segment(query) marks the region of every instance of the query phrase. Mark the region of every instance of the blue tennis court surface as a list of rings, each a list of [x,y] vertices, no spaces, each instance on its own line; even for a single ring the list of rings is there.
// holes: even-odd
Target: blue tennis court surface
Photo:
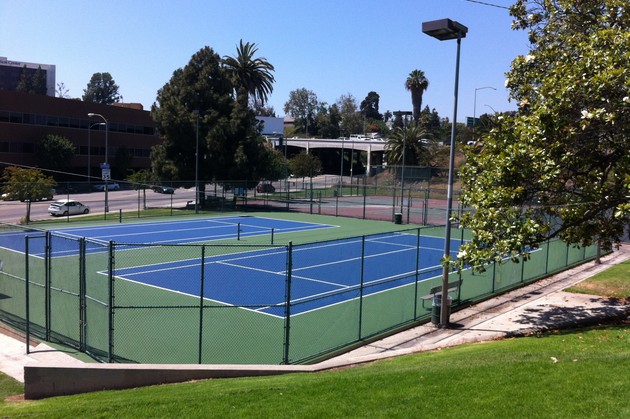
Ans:
[[[407,285],[440,275],[443,239],[432,237],[421,237],[419,244],[417,235],[400,233],[391,233],[364,240],[356,238],[293,247],[290,291],[292,316],[358,298],[362,287],[364,296]],[[288,253],[285,248],[270,248],[260,250],[240,252],[235,254],[206,257],[203,264],[204,298],[224,304],[245,307],[258,312],[280,317],[286,316],[286,311]],[[123,279],[195,296],[201,293],[201,260],[192,260],[140,266],[115,270],[116,279]],[[453,253],[457,252],[458,243],[453,241]],[[192,278],[183,282],[182,278]]]
[[[184,244],[205,243],[220,240],[252,237],[257,236],[268,236],[292,232],[298,232],[335,227],[330,225],[259,217],[239,216],[232,216],[189,220],[128,224],[105,225],[89,227],[64,228],[51,230],[52,236],[53,257],[78,255],[78,248],[73,241],[83,237],[89,239],[86,247],[88,253],[105,251],[103,246],[111,241],[118,243]],[[43,232],[31,231],[29,232],[13,232],[0,235],[0,246],[25,253],[25,236],[43,236]],[[31,243],[29,253],[36,256],[44,256],[44,241],[36,240]],[[67,242],[64,238],[72,239]],[[90,243],[94,241],[97,245]]]
[[[290,314],[294,315],[404,286],[441,275],[441,260],[444,244],[443,238],[417,235],[412,232],[397,232],[295,246],[290,254],[285,246],[267,247],[263,249],[233,248],[218,244],[207,253],[213,255],[189,260],[158,262],[162,257],[154,259],[156,263],[146,262],[152,259],[145,254],[134,256],[133,252],[124,254],[127,267],[116,266],[113,275],[116,281],[130,281],[174,292],[195,296],[201,296],[203,279],[203,298],[222,304],[238,306],[269,315],[282,317],[286,315],[285,301],[289,292],[291,301]],[[212,241],[269,235],[270,241],[272,234],[307,231],[335,227],[331,225],[249,216],[232,216],[200,219],[56,229],[51,236],[52,257],[78,256],[77,238],[87,237],[86,252],[106,252],[109,241],[117,244],[114,251],[157,248],[170,245],[204,243],[212,246]],[[0,235],[0,246],[24,252],[24,235],[37,235],[42,236],[42,232],[22,232]],[[29,253],[36,256],[44,256],[44,240],[34,240],[29,246]],[[456,256],[461,241],[453,240],[451,244],[451,256]],[[224,254],[216,255],[217,249]],[[291,286],[287,290],[288,278]]]

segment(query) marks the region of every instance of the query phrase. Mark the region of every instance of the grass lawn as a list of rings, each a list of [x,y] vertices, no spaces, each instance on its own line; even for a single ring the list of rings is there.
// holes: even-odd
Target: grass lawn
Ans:
[[[205,417],[309,418],[348,417],[392,418],[401,417],[494,418],[501,417],[538,418],[615,418],[630,417],[630,321],[620,324],[557,332],[458,347],[375,362],[368,365],[322,373],[234,379],[219,379],[118,391],[109,391],[31,401],[20,400],[23,386],[0,373],[0,417]],[[586,281],[581,286],[589,287],[596,282],[603,295],[611,295],[621,288],[621,295],[629,296],[625,282],[630,276],[630,263],[625,262]]]
[[[567,291],[588,294],[630,299],[630,259],[611,267],[604,271],[568,289]]]
[[[257,378],[219,379],[118,391],[110,391],[32,401],[11,400],[0,403],[0,417],[242,417],[273,418],[380,417],[430,417],[475,418],[515,417],[526,418],[595,418],[630,417],[630,406],[627,399],[630,389],[630,324],[617,325],[470,345],[376,362],[369,365],[322,373]],[[2,382],[2,394],[17,394],[21,390],[14,383]]]

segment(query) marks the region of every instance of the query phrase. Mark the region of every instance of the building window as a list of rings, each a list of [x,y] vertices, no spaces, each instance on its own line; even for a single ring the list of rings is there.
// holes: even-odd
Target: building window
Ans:
[[[22,123],[22,113],[12,112],[10,114],[10,122],[13,123]]]

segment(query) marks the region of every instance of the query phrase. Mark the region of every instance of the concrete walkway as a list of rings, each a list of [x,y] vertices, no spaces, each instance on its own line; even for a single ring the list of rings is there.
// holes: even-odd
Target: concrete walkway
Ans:
[[[71,350],[64,351],[53,348],[44,343],[33,342],[30,354],[26,354],[26,346],[23,338],[0,328],[0,370],[20,381],[25,383],[25,370],[30,371],[26,376],[25,391],[36,398],[49,396],[47,388],[55,387],[61,391],[56,394],[71,394],[79,391],[72,389],[61,390],[61,380],[67,381],[73,373],[85,379],[91,377],[103,388],[126,388],[116,380],[134,373],[140,377],[153,377],[160,382],[172,382],[189,377],[218,377],[277,374],[281,373],[319,371],[334,368],[345,367],[391,357],[471,343],[524,335],[534,332],[563,328],[583,324],[593,324],[615,318],[629,318],[630,306],[625,300],[564,292],[563,290],[613,265],[630,259],[630,244],[626,244],[619,250],[602,258],[601,265],[590,262],[524,287],[456,312],[451,315],[451,327],[442,330],[429,323],[391,336],[314,365],[189,365],[185,366],[167,365],[141,365],[84,363],[76,358],[79,354]],[[109,387],[103,384],[107,378],[104,374],[113,374],[110,378],[116,387]],[[178,374],[178,378],[166,378],[168,372]],[[137,379],[133,386],[140,385]]]

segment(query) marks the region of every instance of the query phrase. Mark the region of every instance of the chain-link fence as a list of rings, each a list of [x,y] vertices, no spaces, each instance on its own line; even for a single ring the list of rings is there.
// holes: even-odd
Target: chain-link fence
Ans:
[[[432,167],[373,167],[376,176],[348,176],[324,175],[311,178],[289,178],[276,181],[262,181],[226,180],[218,182],[201,182],[197,192],[194,181],[159,181],[145,184],[120,181],[102,182],[58,182],[53,199],[58,200],[66,199],[77,200],[89,207],[89,213],[102,215],[104,220],[119,221],[123,219],[184,215],[206,211],[218,212],[241,211],[288,211],[366,219],[391,221],[403,224],[438,225],[445,223],[447,203],[447,182],[442,171]],[[460,212],[458,182],[452,197],[454,211]],[[47,213],[43,212],[35,220],[49,217]],[[82,219],[68,216],[68,222]],[[37,203],[42,208],[48,203]]]
[[[393,330],[427,321],[431,315],[431,289],[441,284],[439,237],[442,228],[423,228],[299,245],[167,245],[103,242],[10,225],[1,225],[0,232],[0,319],[38,338],[72,346],[104,362],[172,363],[304,363],[366,340],[374,339]],[[466,271],[450,273],[449,281],[462,284],[451,293],[454,309],[488,298],[595,257],[595,247],[575,248],[558,241],[549,241],[533,252],[526,263],[493,264],[482,274]],[[465,238],[466,231],[460,230],[461,236],[453,238],[453,251]]]

